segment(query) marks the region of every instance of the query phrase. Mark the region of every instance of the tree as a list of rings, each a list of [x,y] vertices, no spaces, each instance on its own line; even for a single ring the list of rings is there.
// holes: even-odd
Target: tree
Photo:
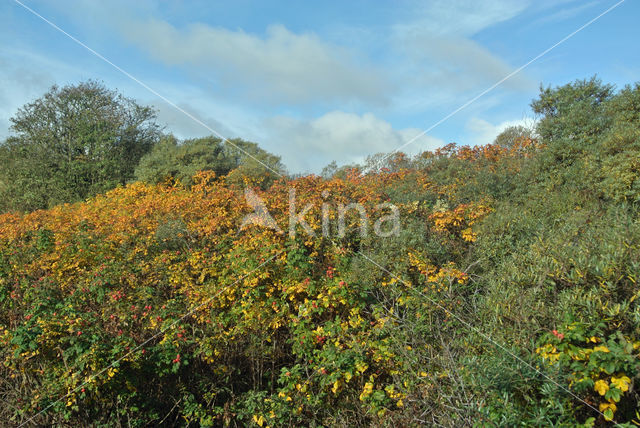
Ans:
[[[150,183],[160,183],[170,179],[176,180],[188,187],[193,184],[192,178],[197,172],[209,170],[213,171],[219,176],[227,176],[230,181],[241,181],[243,177],[263,182],[277,177],[273,170],[283,173],[284,169],[278,157],[259,148],[257,144],[237,139],[231,140],[227,143],[216,137],[212,136],[185,140],[180,143],[175,137],[170,135],[162,139],[160,143],[155,146],[152,151],[143,157],[135,171],[135,176],[138,180]]]
[[[554,186],[568,184],[570,191],[580,190],[585,194],[596,195],[602,200],[614,199],[637,203],[640,199],[640,162],[637,155],[640,144],[640,85],[628,86],[616,93],[613,85],[605,84],[594,77],[588,80],[581,80],[556,88],[542,88],[539,98],[533,101],[532,106],[535,112],[543,115],[537,126],[537,131],[546,147],[539,159],[538,168],[532,171],[537,177],[547,175]]]
[[[516,142],[524,140],[529,138],[533,138],[533,134],[532,130],[524,126],[520,125],[508,127],[499,134],[494,140],[494,144],[498,145],[502,147],[509,148],[513,147]]]
[[[640,202],[640,159],[637,155],[640,151],[640,83],[625,87],[605,105],[604,112],[610,124],[608,131],[602,138],[595,156],[599,161],[600,170],[598,176],[602,177],[599,189],[605,197],[636,203]]]
[[[1,179],[5,188],[1,189],[4,208],[23,211],[44,208],[61,203],[78,201],[125,183],[132,179],[135,167],[141,157],[151,149],[161,136],[153,108],[143,106],[96,81],[89,81],[63,87],[54,86],[40,98],[22,107],[11,120],[13,135],[3,143],[0,158],[3,175]]]
[[[338,166],[337,163],[334,159],[333,161],[324,167],[323,168],[320,174],[320,176],[326,179],[331,179],[338,170]]]
[[[593,136],[601,132],[607,125],[606,117],[603,113],[603,107],[606,101],[610,100],[614,93],[614,85],[604,84],[595,76],[590,79],[580,80],[557,88],[541,87],[539,98],[533,101],[531,105],[534,112],[543,116],[535,129],[545,143],[561,143],[577,147],[586,145],[593,141]]]

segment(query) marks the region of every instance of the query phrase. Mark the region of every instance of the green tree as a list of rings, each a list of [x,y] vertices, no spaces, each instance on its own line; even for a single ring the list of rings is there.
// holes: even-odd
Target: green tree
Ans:
[[[135,171],[135,176],[138,180],[150,183],[160,183],[170,179],[175,179],[187,187],[193,184],[192,177],[199,171],[212,170],[219,176],[227,176],[229,180],[239,181],[244,177],[251,177],[262,181],[277,178],[275,171],[283,174],[284,170],[279,157],[269,153],[258,147],[256,143],[235,139],[225,142],[219,138],[212,136],[185,140],[180,143],[174,136],[170,135],[162,139],[160,143],[155,146],[152,151],[143,157]]]
[[[640,159],[637,155],[640,151],[640,83],[625,87],[605,105],[604,113],[610,125],[606,132],[602,137],[598,146],[598,152],[594,155],[599,161],[599,170],[597,176],[602,177],[600,188],[604,197],[610,197],[619,201],[640,202]]]
[[[502,131],[494,140],[494,144],[504,147],[508,148],[513,147],[516,142],[524,139],[533,138],[534,134],[531,129],[521,125],[517,125],[515,126],[511,126]]]
[[[538,177],[549,176],[547,182],[554,186],[567,185],[572,189],[596,195],[601,198],[632,202],[640,201],[640,163],[637,156],[640,140],[640,85],[628,86],[616,93],[613,85],[604,84],[594,76],[588,80],[581,80],[556,88],[542,88],[539,98],[533,101],[532,106],[535,112],[542,115],[537,127],[537,132],[547,147],[532,171]]]
[[[125,183],[132,179],[135,167],[141,157],[151,149],[161,135],[155,120],[155,111],[149,107],[144,107],[95,81],[89,81],[63,87],[53,86],[46,94],[21,108],[11,120],[13,135],[3,143],[0,158],[3,184],[0,188],[4,209],[25,211],[42,208],[61,203],[78,201]]]
[[[572,152],[580,151],[588,145],[593,143],[595,138],[609,125],[608,117],[604,113],[604,104],[614,96],[614,85],[604,84],[595,76],[589,79],[581,80],[556,88],[541,87],[539,98],[533,101],[531,105],[533,112],[543,116],[535,129],[545,143],[557,148],[561,146]]]

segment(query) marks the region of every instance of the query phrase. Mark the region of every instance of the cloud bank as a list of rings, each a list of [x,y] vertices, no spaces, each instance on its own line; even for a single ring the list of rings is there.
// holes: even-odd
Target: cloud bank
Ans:
[[[263,38],[240,30],[234,31],[201,23],[193,24],[182,30],[178,29],[166,21],[152,19],[141,21],[132,21],[123,27],[125,36],[156,59],[168,65],[195,66],[211,73],[219,80],[218,89],[228,92],[239,91],[253,100],[264,100],[270,103],[284,103],[295,104],[322,101],[359,101],[369,103],[384,103],[389,95],[390,86],[378,69],[354,59],[355,55],[344,48],[328,44],[312,33],[296,34],[281,25],[269,25]]]

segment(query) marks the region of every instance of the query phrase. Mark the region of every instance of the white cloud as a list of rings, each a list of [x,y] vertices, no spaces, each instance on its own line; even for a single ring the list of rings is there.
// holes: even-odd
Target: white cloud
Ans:
[[[580,3],[576,6],[566,8],[562,8],[555,12],[540,18],[531,23],[532,27],[549,24],[555,23],[567,20],[579,15],[585,11],[599,4],[599,2],[595,1]]]
[[[362,162],[368,154],[391,151],[402,145],[406,141],[420,134],[420,130],[411,128],[399,130],[393,128],[390,123],[369,113],[360,115],[341,111],[333,111],[313,120],[302,120],[280,116],[267,119],[266,126],[271,130],[270,147],[277,147],[277,152],[282,155],[285,163],[294,172],[318,172],[334,159],[340,165],[356,162]],[[445,143],[441,140],[428,136],[422,136],[411,146],[414,151],[432,149]]]
[[[232,93],[242,87],[241,92],[254,100],[266,99],[271,102],[304,103],[312,101],[349,101],[354,100],[378,103],[384,103],[388,95],[389,85],[379,71],[354,59],[354,55],[343,48],[327,44],[312,33],[295,34],[281,25],[273,25],[268,27],[264,38],[240,30],[235,31],[203,24],[193,24],[183,30],[178,29],[166,21],[151,19],[142,21],[131,20],[121,26],[125,36],[157,59],[169,65],[196,66],[210,71],[219,81],[219,89]]]
[[[412,40],[405,44],[420,71],[413,73],[411,80],[417,85],[429,88],[433,93],[433,98],[442,98],[453,101],[457,95],[466,93],[469,91],[478,92],[494,84],[513,72],[514,68],[482,46],[471,39],[457,38],[445,38],[430,36],[426,34]],[[501,85],[515,91],[530,91],[536,88],[535,82],[526,77],[524,73],[517,73]]]
[[[528,2],[520,1],[505,1],[479,2],[467,0],[433,1],[416,7],[411,18],[393,27],[393,37],[395,41],[395,49],[404,56],[398,63],[412,88],[424,88],[433,100],[447,98],[455,103],[457,97],[470,91],[479,91],[499,81],[514,71],[516,67],[508,63],[472,38],[476,34],[482,30],[512,18],[523,12],[528,7]],[[529,91],[536,87],[535,83],[520,72],[504,82],[501,86],[518,91]]]
[[[411,14],[406,21],[395,26],[396,32],[400,34],[421,34],[425,32],[434,35],[444,36],[469,37],[484,29],[501,22],[506,21],[516,16],[525,10],[532,1],[526,0],[497,0],[481,2],[473,0],[438,0],[427,2],[417,1]]]

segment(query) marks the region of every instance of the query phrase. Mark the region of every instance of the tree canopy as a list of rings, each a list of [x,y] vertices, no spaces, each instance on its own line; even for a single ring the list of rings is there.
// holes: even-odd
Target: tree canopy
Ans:
[[[633,202],[640,201],[640,165],[637,155],[640,144],[640,84],[629,85],[617,92],[613,85],[603,84],[601,80],[594,78],[576,81],[556,88],[542,88],[539,97],[532,102],[533,111],[541,115],[536,131],[548,148],[539,160],[535,174],[551,174],[550,180],[558,185],[566,185],[586,193],[595,193],[600,197]]]
[[[511,147],[519,141],[529,138],[533,138],[534,134],[531,129],[522,125],[517,125],[513,126],[510,126],[503,131],[495,138],[494,143],[499,146],[506,147]]]
[[[265,182],[277,177],[274,172],[284,173],[284,168],[280,162],[280,158],[267,152],[254,143],[238,139],[233,139],[226,142],[219,138],[212,136],[200,138],[188,139],[181,142],[174,136],[170,135],[163,138],[148,154],[143,157],[135,171],[135,178],[141,181],[154,184],[164,182],[170,179],[176,180],[188,187],[193,184],[193,176],[200,171],[213,171],[219,176],[225,176],[231,173],[230,180],[239,180],[244,177]]]
[[[134,170],[141,157],[149,151],[161,136],[153,108],[143,106],[96,81],[89,81],[62,87],[54,86],[44,95],[20,108],[11,121],[13,134],[0,145],[1,184],[0,189],[3,209],[30,210],[49,207],[60,203],[77,201],[126,183],[133,178]]]

